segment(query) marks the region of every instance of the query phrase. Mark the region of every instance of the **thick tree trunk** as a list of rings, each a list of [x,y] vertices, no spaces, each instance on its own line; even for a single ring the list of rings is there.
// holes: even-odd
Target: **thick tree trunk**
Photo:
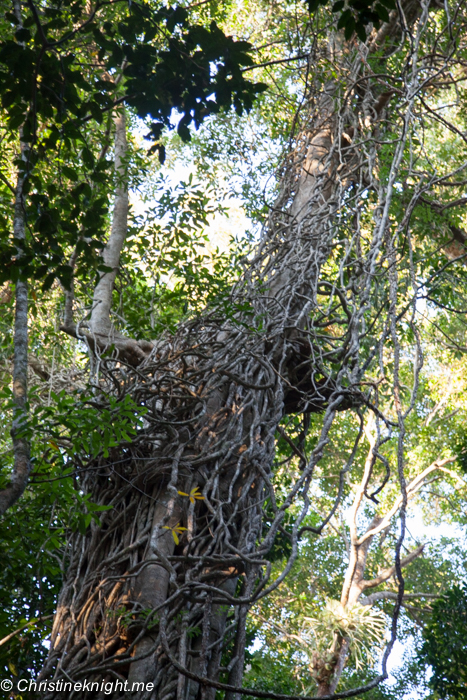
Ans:
[[[304,332],[316,292],[316,275],[329,253],[332,231],[329,218],[336,205],[327,203],[335,188],[328,185],[339,159],[321,149],[314,158],[313,138],[304,146],[310,163],[305,177],[300,176],[301,149],[289,165],[289,182],[300,196],[314,202],[325,224],[311,234],[305,218],[310,217],[310,208],[276,214],[243,287],[237,289],[233,302],[249,294],[253,305],[252,330],[233,322],[220,326],[210,315],[183,328],[172,341],[167,341],[133,374],[123,375],[118,365],[107,367],[126,392],[148,408],[146,435],[108,460],[100,460],[97,470],[83,475],[82,485],[97,502],[114,507],[102,515],[102,526],[92,523],[86,536],[76,535],[70,544],[71,560],[53,628],[51,651],[40,678],[60,677],[110,679],[109,669],[128,681],[154,682],[154,689],[139,697],[185,700],[213,697],[213,690],[199,685],[195,677],[216,681],[222,673],[231,687],[242,685],[246,613],[262,585],[264,561],[286,509],[276,509],[275,523],[262,542],[263,499],[274,496],[269,483],[275,448],[275,430],[285,410],[323,410],[328,404],[328,429],[345,392],[331,377],[317,383],[308,369],[298,386],[293,374],[309,351],[309,342]],[[287,315],[276,319],[270,311],[286,303]],[[301,260],[300,283],[289,272]],[[197,487],[203,493],[200,499],[185,497]],[[315,451],[318,459],[326,440],[326,432]],[[267,319],[267,333],[253,327]],[[257,289],[267,279],[269,293]],[[184,680],[177,663],[184,667],[189,678]],[[309,476],[306,472],[297,490],[303,487]],[[53,690],[43,696],[57,697]],[[181,522],[186,531],[175,529]]]
[[[238,700],[243,677],[246,613],[253,602],[281,583],[297,555],[300,530],[308,509],[308,492],[314,469],[325,448],[336,412],[369,400],[361,391],[361,379],[380,341],[367,334],[369,301],[375,285],[384,290],[385,273],[381,274],[381,252],[388,235],[390,198],[404,149],[414,92],[408,79],[401,125],[387,179],[382,185],[373,176],[378,144],[374,134],[382,108],[381,87],[371,72],[364,74],[366,49],[360,47],[343,55],[336,87],[318,88],[283,171],[281,192],[250,267],[232,294],[232,319],[220,322],[217,310],[181,326],[176,334],[160,341],[134,372],[111,360],[101,360],[102,378],[121,396],[129,393],[137,405],[146,407],[145,428],[135,440],[88,464],[79,483],[95,502],[112,507],[83,534],[74,534],[70,541],[68,570],[55,618],[50,653],[40,678],[152,683],[152,688],[136,693],[138,700],[213,700],[216,687],[225,689],[229,700]],[[311,455],[301,457],[303,469],[286,496],[276,500],[273,467],[276,429],[286,413],[307,414],[315,410],[324,413],[322,432]],[[300,503],[291,538],[292,554],[282,575],[272,582],[267,557],[289,506]],[[349,187],[356,189],[355,201],[371,188],[378,193],[371,232],[354,227],[355,211],[348,203]],[[363,360],[360,355],[362,336],[371,344]],[[79,692],[79,698],[104,697],[103,692]],[[346,653],[344,640],[336,663],[344,666]],[[59,698],[61,693],[49,688],[44,698]],[[331,323],[337,331],[325,332]]]

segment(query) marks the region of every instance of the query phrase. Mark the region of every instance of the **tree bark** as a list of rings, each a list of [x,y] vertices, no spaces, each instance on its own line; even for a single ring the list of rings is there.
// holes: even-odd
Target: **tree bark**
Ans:
[[[61,329],[70,335],[85,341],[93,355],[97,356],[113,347],[116,355],[133,366],[137,366],[146,359],[148,354],[153,348],[152,343],[143,340],[139,341],[127,337],[116,331],[111,321],[112,294],[120,263],[120,257],[128,232],[128,217],[129,199],[127,170],[128,164],[128,150],[125,107],[120,106],[114,116],[115,133],[114,142],[114,167],[116,183],[111,232],[102,254],[102,264],[111,270],[101,273],[94,290],[90,318],[89,322],[75,322],[73,318],[73,304],[74,300],[73,281],[70,290],[65,290],[65,305],[64,322]],[[69,263],[73,270],[76,262],[76,249],[71,258]],[[101,153],[101,158],[106,154],[106,146]]]
[[[111,339],[112,326],[110,318],[114,285],[119,266],[121,252],[128,233],[128,211],[129,201],[127,167],[128,149],[127,142],[125,108],[121,107],[114,117],[115,131],[114,164],[116,183],[111,232],[103,252],[102,259],[104,265],[112,270],[102,273],[94,290],[90,325],[91,333]]]
[[[360,382],[380,342],[368,330],[367,316],[374,284],[386,294],[385,250],[390,226],[389,208],[406,141],[414,96],[412,76],[404,80],[404,108],[387,179],[379,183],[373,173],[380,143],[374,133],[382,104],[380,83],[366,67],[361,45],[342,55],[335,89],[326,82],[317,88],[283,169],[281,191],[259,245],[244,276],[232,293],[230,318],[220,320],[216,309],[180,326],[176,334],[158,341],[134,371],[109,358],[101,363],[103,388],[121,397],[129,393],[137,405],[146,407],[145,427],[134,441],[114,449],[108,458],[90,459],[79,484],[99,504],[113,506],[83,534],[73,534],[68,551],[69,565],[54,624],[51,649],[40,679],[94,678],[100,682],[115,678],[153,683],[155,688],[138,693],[140,700],[212,700],[215,687],[226,691],[229,700],[237,700],[241,694],[246,615],[251,604],[280,584],[296,558],[301,527],[308,510],[308,491],[316,464],[321,458],[337,411],[370,402]],[[323,426],[314,450],[303,461],[301,473],[284,498],[274,492],[275,433],[284,415],[323,412]],[[267,556],[291,503],[300,503],[291,538],[292,553],[282,574],[272,582]],[[354,227],[355,213],[348,201],[350,188],[356,189],[355,201],[369,191],[378,193],[370,233]],[[97,315],[106,310],[114,279],[113,272],[100,279],[95,297]],[[351,584],[343,599],[349,601],[355,570],[363,572],[370,539],[357,543]],[[108,239],[110,267],[118,265],[109,249],[122,247],[120,223]],[[93,315],[94,332],[111,329],[107,310],[102,317]],[[344,668],[347,651],[343,639],[334,668]],[[416,41],[409,50],[409,59],[416,63]],[[49,689],[44,698],[59,698],[59,693]],[[361,356],[362,337],[371,347]],[[337,272],[323,274],[326,264]],[[331,324],[338,330],[325,333]]]
[[[0,491],[0,515],[4,514],[22,495],[28,483],[31,470],[30,449],[30,439],[27,432],[28,412],[27,404],[28,400],[28,283],[20,271],[15,286],[14,356],[13,361],[13,418],[11,432],[14,454],[14,460],[13,471],[9,482],[5,488]],[[26,145],[22,139],[22,133],[20,129],[20,150],[19,157],[22,162],[18,170],[15,198],[13,232],[17,247],[16,264],[21,271],[22,247],[26,241],[25,214],[23,196],[23,190],[26,162]],[[20,20],[20,7],[16,2],[15,11]]]
[[[376,453],[380,446],[367,430],[370,443],[370,447],[362,479],[356,489],[356,493],[349,517],[350,537],[349,560],[342,589],[341,606],[370,605],[379,600],[391,599],[397,602],[401,597],[401,591],[384,591],[362,597],[366,591],[376,588],[386,582],[396,574],[396,564],[378,570],[377,577],[369,580],[365,579],[365,574],[368,552],[377,535],[384,533],[402,505],[402,499],[398,497],[392,507],[383,515],[377,513],[362,536],[358,535],[357,522],[364,495],[368,487]],[[348,660],[349,650],[349,642],[345,636],[340,636],[337,640],[335,651],[331,660],[323,659],[320,665],[321,677],[318,684],[317,697],[325,697],[334,694]],[[429,475],[438,470],[445,470],[445,465],[455,458],[446,458],[434,462],[411,481],[407,488],[407,499],[411,499],[420,491]],[[404,569],[424,553],[423,543],[400,560],[400,569]],[[402,601],[423,597],[423,593],[403,595]],[[326,672],[321,671],[325,666],[327,661]],[[427,594],[427,598],[438,597]]]

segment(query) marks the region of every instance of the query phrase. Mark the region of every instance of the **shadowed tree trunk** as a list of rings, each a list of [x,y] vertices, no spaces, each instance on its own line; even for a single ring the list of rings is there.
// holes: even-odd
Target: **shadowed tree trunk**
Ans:
[[[27,406],[28,396],[28,280],[19,278],[15,283],[15,308],[13,382],[13,398],[14,404],[11,434],[13,442],[14,456],[14,467],[11,479],[7,486],[0,491],[0,514],[4,514],[8,508],[20,498],[26,488],[31,470],[30,451],[30,443],[27,433],[28,411]],[[21,246],[25,239],[24,205],[22,196],[24,179],[24,172],[19,169],[16,186],[14,220],[14,235],[17,245],[17,259],[24,255]],[[25,147],[20,135],[20,154],[25,165],[24,159]]]
[[[13,364],[13,417],[11,433],[14,453],[14,464],[12,476],[6,487],[0,490],[0,515],[4,514],[21,496],[26,488],[31,470],[30,449],[30,442],[26,431],[28,418],[28,281],[21,277],[16,280],[15,289],[14,355]],[[15,262],[19,263],[24,254],[23,247],[26,236],[26,230],[23,193],[24,181],[30,166],[27,154],[28,149],[27,144],[23,139],[23,129],[19,128],[19,146],[17,176],[14,198],[14,211],[13,230],[17,253]],[[18,23],[18,27],[22,29],[21,2],[14,0],[13,9]]]

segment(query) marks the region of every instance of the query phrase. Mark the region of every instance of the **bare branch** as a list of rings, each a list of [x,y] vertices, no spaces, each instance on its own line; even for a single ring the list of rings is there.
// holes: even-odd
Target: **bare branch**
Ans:
[[[384,569],[379,572],[378,576],[371,580],[367,581],[362,581],[360,585],[362,590],[365,590],[376,587],[393,576],[396,571],[396,565]],[[401,560],[400,565],[402,569],[407,566],[422,554],[425,546],[424,544],[419,546],[416,550],[414,550]]]
[[[407,487],[407,496],[408,500],[413,499],[423,486],[426,478],[434,471],[439,470],[449,473],[457,479],[461,481],[464,486],[466,485],[459,476],[450,470],[445,470],[444,465],[455,461],[457,457],[449,457],[444,459],[435,461],[415,478],[413,479]],[[371,538],[383,530],[389,525],[391,520],[400,508],[402,504],[402,496],[397,498],[392,507],[382,518],[381,522],[376,526],[371,526],[362,537],[359,538],[358,545],[362,544],[369,538]]]
[[[362,606],[370,606],[381,600],[398,600],[398,593],[394,591],[379,591],[363,597],[359,600]],[[412,600],[423,598],[429,600],[435,600],[441,598],[442,594],[412,593],[404,594],[403,601]]]
[[[54,616],[53,614],[51,615],[43,616],[32,620],[24,624],[8,635],[0,640],[0,646],[1,646],[7,643],[17,635],[23,631],[28,628],[36,625],[44,621],[52,619]]]

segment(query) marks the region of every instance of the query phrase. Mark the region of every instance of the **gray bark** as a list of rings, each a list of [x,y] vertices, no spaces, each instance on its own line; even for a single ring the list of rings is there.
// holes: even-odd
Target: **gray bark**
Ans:
[[[144,558],[147,564],[135,578],[132,597],[141,611],[153,612],[161,609],[167,597],[170,577],[170,570],[160,563],[166,560],[173,552],[175,544],[174,539],[170,531],[162,528],[174,527],[181,519],[180,509],[173,498],[167,493],[160,497],[155,510],[151,535],[147,553]],[[143,656],[140,660],[131,664],[128,677],[128,681],[153,681],[158,671],[157,665],[155,637],[149,630],[135,648],[135,656]],[[155,564],[150,563],[153,558]]]
[[[127,142],[125,109],[122,105],[114,117],[115,131],[114,149],[116,186],[111,231],[102,254],[102,263],[112,271],[101,273],[93,294],[90,322],[75,323],[73,316],[74,293],[72,281],[70,290],[65,290],[65,303],[64,322],[60,329],[72,336],[86,341],[92,354],[99,355],[113,345],[116,355],[132,366],[139,366],[153,349],[153,344],[145,340],[138,341],[124,336],[115,330],[111,321],[112,294],[119,267],[121,254],[128,232],[128,216],[129,198],[127,176]],[[69,263],[73,270],[76,262],[76,249],[70,259]],[[101,157],[105,154],[106,149],[102,149]]]
[[[112,329],[110,318],[110,313],[112,302],[112,294],[120,260],[120,256],[128,231],[128,210],[129,202],[127,172],[127,142],[125,110],[122,106],[114,117],[115,129],[115,145],[114,162],[116,181],[115,196],[111,232],[103,252],[102,259],[105,266],[111,268],[111,272],[102,273],[94,291],[90,327],[92,333],[103,337],[110,336]]]

